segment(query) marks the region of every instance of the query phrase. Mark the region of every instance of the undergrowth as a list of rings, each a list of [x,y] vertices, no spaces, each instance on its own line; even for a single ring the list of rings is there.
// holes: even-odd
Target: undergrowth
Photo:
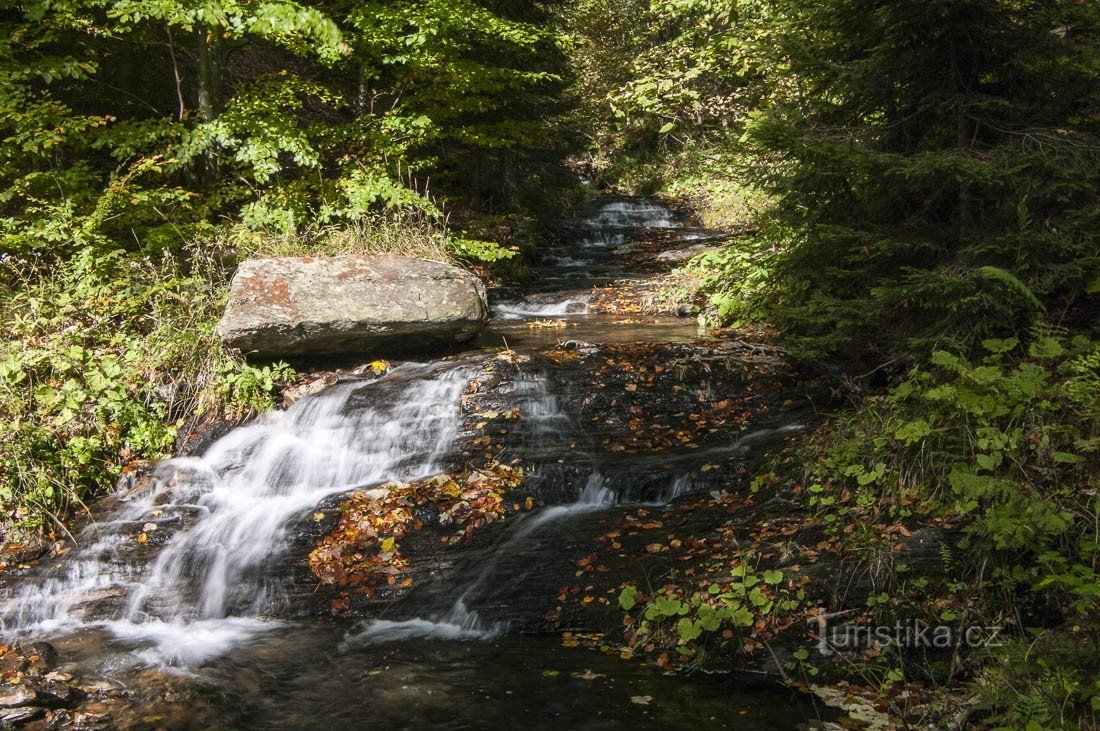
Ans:
[[[226,290],[225,273],[209,258],[155,260],[128,252],[87,250],[66,261],[4,259],[2,271],[4,294],[0,325],[0,493],[10,539],[63,525],[67,511],[106,486],[139,460],[160,457],[172,452],[178,429],[191,415],[218,412],[237,417],[273,406],[272,393],[292,375],[285,365],[254,367],[220,348],[214,333]]]
[[[317,225],[291,232],[260,230],[240,224],[226,228],[214,243],[212,249],[234,252],[243,257],[255,257],[392,254],[441,262],[464,263],[489,263],[512,258],[516,252],[512,249],[493,241],[456,234],[441,215],[419,209],[405,210],[364,216],[336,225]]]
[[[943,545],[944,578],[909,576],[901,566],[878,572],[879,585],[869,607],[887,624],[898,611],[917,612],[930,624],[1004,625],[1011,639],[1007,646],[954,659],[944,668],[921,667],[890,653],[874,661],[894,668],[884,685],[916,681],[969,682],[974,691],[972,719],[996,727],[1059,728],[1095,727],[1100,717],[1100,682],[1093,671],[1100,631],[1100,350],[1096,341],[1049,326],[1036,327],[1027,346],[1014,339],[986,339],[984,356],[976,363],[954,352],[935,351],[929,364],[913,368],[886,393],[869,393],[831,422],[807,445],[803,463],[812,465],[804,478],[810,507],[845,544],[847,554],[867,560],[882,553],[883,526],[936,524],[954,535]],[[869,676],[869,668],[856,663],[854,673]]]

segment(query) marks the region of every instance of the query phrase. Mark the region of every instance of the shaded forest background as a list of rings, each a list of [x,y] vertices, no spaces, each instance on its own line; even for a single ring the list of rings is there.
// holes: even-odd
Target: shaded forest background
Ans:
[[[882,607],[923,606],[931,619],[1005,624],[1015,641],[987,657],[930,668],[901,668],[889,657],[855,670],[885,688],[907,672],[976,695],[988,726],[1096,727],[1100,706],[1100,428],[1100,346],[1096,334],[1100,273],[1100,76],[1097,3],[1044,0],[667,0],[287,2],[200,0],[40,0],[6,3],[0,13],[0,280],[4,343],[0,347],[0,488],[11,536],[61,532],[67,513],[139,461],[169,453],[179,431],[199,413],[242,417],[267,407],[293,371],[283,364],[252,365],[220,348],[212,332],[235,264],[241,257],[301,252],[394,251],[457,261],[498,279],[521,281],[541,230],[584,196],[578,174],[602,188],[687,199],[707,225],[739,233],[725,248],[685,265],[697,278],[700,313],[716,325],[765,324],[799,361],[832,372],[844,401],[794,460],[757,479],[795,481],[827,527],[865,557],[882,548],[872,526],[886,520],[948,520],[961,534],[950,580],[932,587],[900,577],[883,591]]]

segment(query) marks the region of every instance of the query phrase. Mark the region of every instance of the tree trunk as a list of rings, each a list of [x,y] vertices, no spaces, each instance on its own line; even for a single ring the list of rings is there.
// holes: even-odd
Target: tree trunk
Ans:
[[[197,106],[204,121],[212,121],[222,112],[224,104],[224,80],[227,50],[219,28],[207,28],[199,31],[198,48],[198,75]]]
[[[228,49],[220,29],[216,27],[209,27],[198,30],[198,65],[197,108],[203,121],[207,122],[215,120],[224,109],[224,80],[227,64]],[[212,149],[205,151],[202,175],[206,182],[216,179],[219,173],[218,157]]]

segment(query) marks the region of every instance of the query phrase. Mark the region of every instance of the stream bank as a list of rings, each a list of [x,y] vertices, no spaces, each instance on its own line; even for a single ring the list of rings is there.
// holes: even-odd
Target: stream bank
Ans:
[[[732,713],[747,728],[787,728],[819,719],[812,703],[775,683],[798,650],[813,645],[806,612],[834,602],[836,570],[826,562],[814,569],[804,556],[821,549],[821,535],[798,518],[798,500],[752,483],[762,461],[813,422],[806,386],[768,342],[700,333],[694,318],[610,316],[593,312],[594,290],[632,279],[654,251],[690,247],[704,235],[652,200],[612,199],[598,202],[558,250],[547,251],[531,291],[495,293],[493,322],[473,352],[422,362],[372,364],[316,375],[320,383],[289,405],[150,469],[97,508],[100,517],[65,555],[6,577],[5,622],[23,638],[45,637],[57,651],[56,670],[90,687],[59,708],[42,708],[19,722],[43,727],[300,728],[321,717],[340,729],[404,716],[411,728],[437,723],[442,713],[459,729],[527,714],[558,691],[576,696],[557,711],[572,726],[598,728],[633,715],[674,727],[725,727]],[[676,599],[711,584],[730,609],[726,629],[697,644],[698,605]],[[316,552],[338,540],[355,570],[332,570]],[[498,465],[522,476],[505,490],[484,481]],[[687,673],[692,668],[754,670],[713,678]],[[646,619],[638,614],[657,604],[675,611]],[[782,542],[818,548],[795,553],[776,548]],[[610,656],[567,652],[588,645]],[[623,664],[619,658],[649,659],[653,665]],[[764,576],[750,593],[748,574]],[[446,509],[429,495],[448,494]],[[741,600],[723,587],[742,586]],[[364,508],[349,518],[349,502]]]

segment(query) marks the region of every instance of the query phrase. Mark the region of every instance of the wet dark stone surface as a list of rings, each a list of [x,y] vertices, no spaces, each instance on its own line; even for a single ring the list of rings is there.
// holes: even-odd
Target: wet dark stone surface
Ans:
[[[557,631],[570,622],[554,615],[561,586],[573,579],[576,561],[591,551],[610,518],[643,503],[661,511],[680,481],[686,496],[746,485],[767,445],[782,443],[786,428],[806,418],[805,406],[792,398],[794,378],[776,352],[762,344],[709,342],[694,344],[598,346],[581,342],[547,351],[459,360],[461,366],[474,367],[464,404],[463,428],[445,460],[454,471],[492,459],[517,462],[529,471],[521,488],[506,498],[507,518],[477,531],[472,539],[455,545],[441,543],[449,531],[435,524],[429,507],[421,517],[426,527],[401,541],[402,554],[408,561],[409,587],[378,585],[369,593],[351,591],[349,616],[407,619],[445,615],[465,585],[480,583],[468,606],[486,621],[506,624],[512,632]],[[293,529],[293,547],[264,571],[291,576],[287,613],[291,616],[329,616],[333,601],[344,589],[320,587],[305,563],[309,552],[336,523],[341,496],[334,496],[318,508],[322,521],[306,515]],[[519,541],[509,541],[545,512],[573,504],[594,474],[621,505],[546,522]],[[352,398],[348,408],[386,398],[387,390],[365,387]],[[513,510],[530,496],[538,506],[533,514]],[[688,444],[680,444],[677,435],[693,428]],[[713,423],[698,430],[699,415],[709,416]],[[600,628],[607,620],[586,621],[589,628]],[[627,362],[659,371],[625,368]],[[723,412],[712,405],[729,401]],[[623,566],[623,576],[639,567]]]

